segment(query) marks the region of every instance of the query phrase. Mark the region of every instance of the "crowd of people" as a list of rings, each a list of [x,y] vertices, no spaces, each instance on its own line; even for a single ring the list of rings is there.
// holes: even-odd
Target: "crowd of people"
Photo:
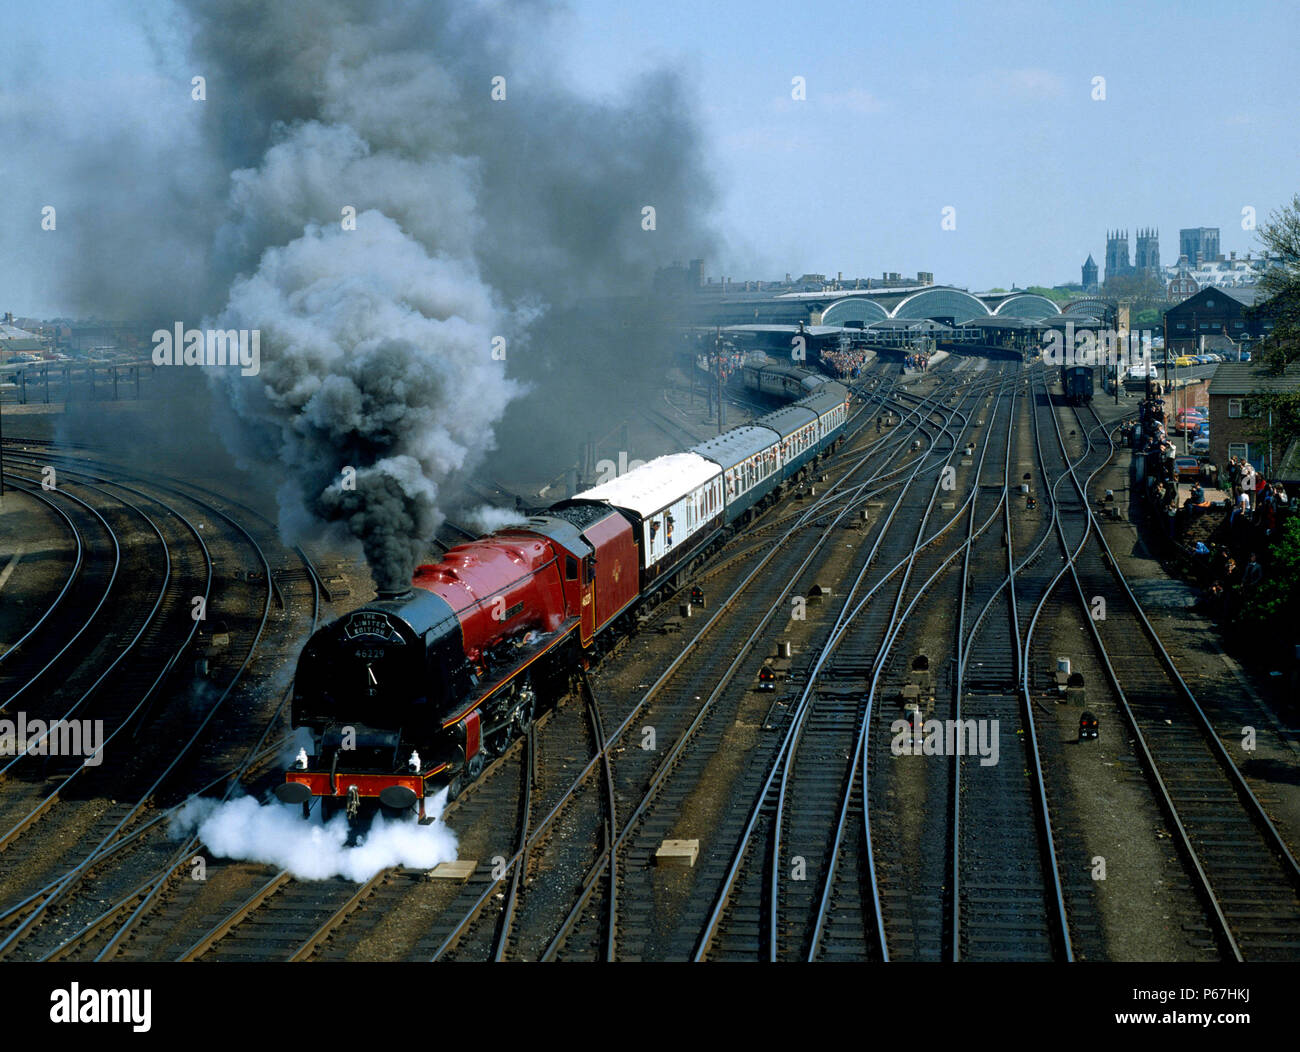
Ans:
[[[906,367],[924,372],[928,370],[930,355],[925,353],[920,353],[906,356]]]
[[[867,352],[863,350],[831,350],[827,349],[820,352],[820,361],[840,379],[856,379],[861,375],[861,371],[865,367]]]
[[[716,377],[720,374],[725,385],[744,366],[747,356],[746,352],[741,350],[725,350],[719,355],[716,351],[712,351],[699,357],[697,363],[701,369],[708,372],[711,376]]]
[[[1165,517],[1167,534],[1172,538],[1176,535],[1178,507],[1178,488],[1176,474],[1176,451],[1166,431],[1164,401],[1158,384],[1152,382],[1139,409],[1137,426],[1125,426],[1122,433],[1137,455],[1145,458],[1143,477],[1144,498],[1148,508]]]
[[[1237,550],[1243,551],[1248,548],[1263,551],[1269,547],[1276,536],[1280,521],[1289,506],[1289,498],[1285,488],[1279,483],[1270,483],[1259,470],[1243,458],[1232,457],[1227,467],[1227,478],[1230,482],[1232,497],[1232,510],[1229,517],[1228,534]]]
[[[1137,455],[1146,456],[1142,496],[1149,511],[1162,518],[1170,541],[1185,552],[1199,584],[1205,589],[1204,605],[1211,615],[1231,622],[1267,577],[1272,544],[1290,506],[1285,486],[1267,480],[1260,469],[1242,457],[1231,457],[1220,479],[1232,497],[1217,506],[1228,515],[1205,540],[1184,541],[1190,524],[1214,508],[1199,477],[1191,486],[1188,496],[1181,500],[1175,469],[1175,451],[1165,429],[1164,404],[1157,385],[1153,385],[1140,408],[1138,425],[1124,430]]]

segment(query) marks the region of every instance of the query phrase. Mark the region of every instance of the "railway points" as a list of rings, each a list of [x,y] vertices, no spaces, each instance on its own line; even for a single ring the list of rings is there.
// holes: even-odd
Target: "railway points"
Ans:
[[[512,704],[478,726],[484,761],[450,778],[455,796],[440,818],[456,834],[458,862],[429,871],[384,865],[363,879],[312,879],[258,860],[211,858],[199,834],[167,835],[189,799],[253,794],[271,805],[290,765],[293,662],[305,638],[366,596],[367,582],[341,558],[285,548],[270,516],[246,498],[47,438],[6,436],[7,509],[25,537],[4,554],[7,609],[0,660],[5,709],[35,720],[102,720],[106,752],[130,740],[136,762],[107,772],[41,752],[29,733],[5,763],[0,955],[29,960],[947,960],[1296,959],[1296,793],[1274,776],[1295,757],[1283,720],[1254,690],[1202,696],[1206,665],[1144,563],[1133,580],[1134,515],[1110,515],[1134,468],[1119,431],[1136,407],[1081,397],[1087,382],[1040,365],[963,354],[934,355],[926,370],[878,358],[829,401],[816,377],[798,392],[737,386],[732,421],[754,450],[714,443],[703,406],[678,379],[639,426],[661,443],[722,458],[716,499],[738,510],[713,524],[707,489],[633,506],[638,545],[663,553],[665,570],[640,577],[641,603],[591,621],[552,628],[590,636],[577,661],[518,687],[504,653],[472,670],[472,681],[509,690]],[[474,495],[540,525],[539,488],[488,479]],[[802,415],[780,408],[807,389],[815,406],[843,407],[823,447],[803,456],[821,409]],[[1231,753],[1235,729],[1247,719],[1265,729],[1265,764]],[[598,515],[571,516],[558,553],[596,545]],[[478,544],[481,528],[453,519],[433,550],[441,555]],[[439,775],[437,744],[419,743],[424,770]],[[769,477],[780,481],[741,509],[740,496]],[[1078,731],[1083,706],[1100,728],[1094,742]],[[605,507],[639,499],[621,483]],[[197,595],[208,617],[188,616]]]

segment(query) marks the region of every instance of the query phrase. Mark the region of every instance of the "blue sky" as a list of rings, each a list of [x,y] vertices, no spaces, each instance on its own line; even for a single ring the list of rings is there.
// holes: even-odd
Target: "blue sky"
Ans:
[[[707,136],[707,163],[721,188],[716,221],[727,246],[705,266],[712,276],[772,278],[811,271],[861,276],[933,270],[938,281],[979,288],[1079,280],[1079,264],[1089,252],[1102,264],[1107,228],[1158,226],[1164,263],[1175,260],[1179,227],[1218,226],[1223,252],[1257,250],[1256,234],[1242,228],[1242,209],[1253,207],[1260,222],[1300,189],[1300,5],[1207,3],[894,3],[659,0],[643,5],[571,0],[538,53],[557,56],[554,74],[584,92],[627,99],[638,73],[668,65],[681,73]],[[28,222],[43,188],[31,121],[60,120],[89,137],[122,136],[122,149],[172,150],[164,114],[146,128],[122,115],[155,107],[163,78],[188,77],[183,32],[136,0],[49,0],[36,9],[12,9],[6,25],[8,52],[20,60],[0,71],[0,133],[17,148],[0,150],[0,176],[10,205],[0,229]],[[26,248],[0,234],[0,280],[8,309],[40,313],[50,283],[24,261]],[[956,230],[940,228],[944,207],[956,209]],[[794,77],[805,78],[806,100],[791,98]],[[1105,77],[1105,100],[1093,100],[1094,77]],[[43,92],[59,102],[47,118]]]
[[[1174,262],[1179,227],[1219,226],[1224,253],[1257,249],[1256,235],[1241,228],[1243,207],[1253,206],[1261,220],[1300,190],[1300,7],[1292,3],[1070,3],[701,3],[667,0],[636,10],[598,0],[573,0],[560,38],[577,83],[615,94],[635,71],[666,63],[681,69],[694,87],[712,143],[710,160],[724,191],[720,219],[731,244],[727,258],[709,263],[708,272],[737,277],[844,271],[847,277],[932,269],[937,279],[974,287],[1079,280],[1079,266],[1089,251],[1102,263],[1107,228],[1159,227],[1163,261]],[[805,77],[807,100],[791,100],[791,78]],[[956,208],[956,230],[940,229],[943,207]],[[1105,101],[1092,99],[1095,76],[1105,77]]]

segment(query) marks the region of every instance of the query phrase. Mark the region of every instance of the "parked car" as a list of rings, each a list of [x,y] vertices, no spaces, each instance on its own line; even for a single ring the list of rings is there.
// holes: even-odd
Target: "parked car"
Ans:
[[[1186,355],[1181,355],[1175,359],[1174,364],[1178,367],[1189,367],[1197,364],[1195,359],[1193,357]]]
[[[1197,456],[1190,455],[1175,457],[1175,476],[1180,481],[1190,481],[1199,479],[1200,473],[1200,462]]]
[[[1209,455],[1210,441],[1208,436],[1196,437],[1193,441],[1191,447],[1191,453],[1199,457]]]

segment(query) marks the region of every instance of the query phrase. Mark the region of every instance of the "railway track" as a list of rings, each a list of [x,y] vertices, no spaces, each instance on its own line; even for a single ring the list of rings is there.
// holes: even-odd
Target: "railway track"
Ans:
[[[860,842],[846,835],[859,743],[879,681],[907,613],[951,562],[946,540],[973,500],[974,488],[962,499],[951,460],[969,439],[955,441],[933,486],[902,506],[901,520],[921,523],[913,536],[882,533],[880,539],[893,541],[880,565],[890,568],[867,590],[865,565],[850,588],[829,638],[812,663],[777,766],[772,770],[762,802],[752,815],[745,848],[754,858],[742,867],[733,860],[733,873],[740,868],[752,874],[727,910],[739,918],[760,912],[761,925],[725,923],[716,906],[710,924],[697,951],[697,957],[762,954],[771,959],[787,957],[802,959],[828,949],[821,933],[836,895],[837,871],[858,871]],[[962,407],[972,429],[984,394],[982,389],[970,406]],[[715,948],[711,943],[720,933],[723,942]],[[940,520],[938,527],[929,527],[932,516]],[[765,883],[755,876],[765,869]],[[910,583],[923,582],[909,593]],[[804,753],[805,737],[811,747]]]
[[[735,911],[729,910],[731,891],[750,843],[754,838],[754,810],[727,815],[712,839],[724,845],[742,845],[737,851],[712,852],[694,882],[698,903],[682,908],[682,919],[675,932],[659,934],[661,941],[652,956],[700,956],[711,949],[713,938],[710,928],[722,933],[719,948],[721,955],[758,956],[761,952],[761,895],[752,897],[749,882],[740,888]],[[711,733],[692,748],[688,760],[697,768],[684,778],[675,774],[655,812],[678,813],[688,800],[692,787],[704,780],[707,757],[729,746],[724,733],[727,723],[725,712]],[[772,744],[760,745],[760,750],[750,757],[731,792],[733,799],[759,801],[758,812],[771,785]],[[787,732],[791,711],[798,703],[777,701],[761,722],[767,731]],[[645,821],[639,838],[627,849],[630,860],[639,860],[656,845],[655,826]],[[810,654],[816,654],[829,628],[823,623],[815,629],[812,640],[804,644]],[[904,506],[901,497],[885,517],[880,536],[885,536],[894,513]],[[789,686],[798,683],[807,671],[792,668]],[[646,889],[639,895],[634,888],[625,892],[625,898],[644,901]],[[919,479],[925,463],[919,463],[910,475]],[[644,885],[649,879],[642,866],[639,879]],[[876,548],[867,558],[868,563],[880,553]],[[757,876],[757,869],[745,869],[745,873]],[[898,516],[900,522],[908,518],[906,511]],[[759,762],[765,752],[771,759]],[[710,897],[704,898],[700,891],[707,891]],[[844,590],[836,586],[836,596]]]
[[[593,933],[584,921],[584,907],[598,886],[607,886],[604,861],[589,872],[583,884],[584,891],[561,929],[564,935],[553,937],[543,956],[550,957],[571,955],[564,952],[566,940],[571,938],[573,946],[583,945],[596,946],[601,943],[602,936],[599,932]],[[618,745],[632,721],[642,710],[650,698],[658,694],[658,688],[652,687],[650,693],[629,711],[624,707],[618,707],[611,714],[609,705],[603,704],[598,707],[604,712],[603,722],[614,729],[609,733],[607,746],[601,756],[609,755],[612,750],[622,750],[620,762],[615,765],[615,783],[626,778],[626,760],[645,751],[628,747],[624,748]],[[567,813],[563,804],[547,814],[541,821],[532,835],[540,837],[557,817]],[[583,783],[592,784],[589,780],[602,760],[598,757],[592,759],[572,784],[575,789]],[[464,929],[463,916],[450,923],[442,925],[440,930],[447,931],[452,938],[459,938]],[[678,735],[687,736],[688,728],[679,732],[677,726],[682,726],[681,717],[677,717],[678,722],[667,729],[662,720],[656,720],[655,729],[662,736],[666,729],[674,736]],[[470,905],[470,912],[476,912],[481,909],[486,896],[493,894],[493,886],[489,885],[477,895]],[[619,924],[620,956],[628,956],[628,952],[620,947],[625,927],[636,935],[637,924],[621,917]],[[619,903],[628,903],[628,892],[623,887],[618,893]],[[446,954],[453,947],[445,936],[446,946],[439,946],[438,954]],[[734,646],[727,646],[728,640],[722,640],[721,652],[734,652]],[[620,802],[618,812],[621,816],[626,812],[628,805]],[[609,925],[605,922],[603,939],[608,942]],[[661,765],[667,767],[672,756],[671,752]],[[640,785],[633,799],[641,799]],[[757,568],[749,574],[751,581],[757,574]],[[630,952],[632,956],[638,955],[635,946]],[[723,602],[724,609],[732,600],[727,600]],[[680,666],[686,654],[676,664]],[[774,552],[779,551],[781,546],[776,546]],[[693,643],[687,650],[695,649]],[[683,715],[689,715],[690,708]],[[587,911],[590,916],[598,916]]]
[[[0,913],[4,936],[0,952],[41,956],[52,950],[45,920],[57,913],[61,926],[94,925],[106,902],[132,903],[135,893],[119,898],[128,886],[147,897],[156,881],[139,882],[142,874],[155,871],[160,857],[170,857],[162,880],[183,862],[158,821],[147,816],[167,793],[175,793],[184,783],[204,785],[211,778],[231,792],[256,761],[280,710],[277,705],[242,763],[230,769],[231,758],[248,745],[250,709],[224,705],[244,675],[267,626],[273,597],[285,606],[264,552],[251,534],[212,501],[193,495],[203,489],[187,482],[188,494],[144,475],[85,460],[48,446],[33,454],[27,442],[6,449],[10,463],[57,463],[60,483],[105,500],[132,500],[151,509],[164,545],[182,530],[202,554],[203,577],[196,589],[194,573],[176,574],[171,609],[175,629],[156,677],[149,662],[117,660],[134,673],[116,682],[113,698],[125,716],[106,726],[106,749],[116,738],[130,749],[133,762],[129,767],[110,767],[92,781],[87,767],[75,767],[41,803],[11,827],[0,862],[23,874],[24,886],[9,892],[17,901]],[[243,642],[196,695],[181,695],[165,685],[168,674],[182,661],[198,625],[190,613],[194,594],[211,603],[213,557],[204,538],[203,525],[221,520],[229,534],[207,534],[226,559],[241,542],[262,568],[244,588],[264,593],[250,633],[239,633]],[[59,800],[69,828],[77,822],[77,837],[57,852],[49,847],[58,840],[49,818]],[[312,588],[312,624],[318,618],[321,582],[304,554],[299,552]],[[161,647],[168,633],[138,631],[134,643],[147,639]],[[168,568],[184,569],[186,555],[166,558]],[[13,788],[21,782],[10,782],[5,801],[21,803]],[[123,801],[106,807],[94,801],[112,796]],[[69,808],[70,793],[86,799]],[[150,727],[147,739],[137,737],[144,725]],[[174,505],[186,502],[191,506],[183,512]]]
[[[1035,632],[1070,592],[1082,596],[1114,568],[1086,498],[1087,484],[1114,451],[1097,417],[1067,435],[1048,398],[983,375],[925,396],[890,388],[877,392],[876,408],[892,404],[905,422],[858,455],[851,442],[820,469],[836,477],[794,511],[770,512],[700,572],[730,589],[668,669],[638,699],[579,678],[573,700],[549,713],[450,808],[483,859],[461,882],[432,880],[422,871],[386,868],[366,881],[303,881],[273,867],[218,861],[205,889],[182,879],[180,854],[93,919],[79,937],[40,947],[50,958],[286,959],[846,959],[1067,959],[1092,936],[1086,887],[1059,876],[1078,841],[1053,829],[1051,800],[1061,789],[1045,777],[1034,722],[1035,697],[1051,684]],[[1166,803],[1224,921],[1221,944],[1248,958],[1295,957],[1288,919],[1300,916],[1284,855],[1242,803],[1243,794],[1203,731],[1200,754],[1184,739],[1185,728],[1143,752],[1176,771]],[[928,764],[919,799],[946,800],[922,825],[919,843],[943,843],[922,879],[878,878],[909,846],[905,835],[873,841],[863,794],[901,791],[875,772],[900,761],[886,755],[887,697],[914,677],[908,657],[935,649],[934,632],[946,623],[956,647],[951,667],[926,669],[937,693],[931,716],[1000,723],[1002,754],[992,766],[969,754]],[[874,501],[875,544],[853,555],[849,576],[832,588],[840,614],[815,619],[776,699],[749,690],[769,653],[780,612],[799,585],[828,578],[810,536],[841,538],[859,509]],[[662,839],[714,823],[702,865],[683,873],[654,868],[653,852]],[[1127,657],[1098,633],[1097,646],[1115,665],[1115,690],[1147,666],[1143,652]],[[1169,716],[1131,703],[1135,733],[1157,739]],[[689,628],[665,601],[642,624],[670,633]],[[956,494],[939,488],[942,467],[972,460]],[[1029,434],[1037,464],[1029,480],[1036,509],[1018,492]],[[713,759],[735,753],[739,740],[749,741],[744,761],[717,772]],[[1118,641],[1140,636],[1140,606],[1131,624],[1110,626]],[[961,453],[986,416],[978,457]],[[1226,874],[1243,856],[1254,860],[1236,883]],[[393,935],[397,916],[419,918],[413,930]],[[636,739],[648,727],[662,744],[647,751]],[[1142,699],[1162,691],[1138,685],[1129,690]],[[1238,807],[1221,805],[1226,784]]]
[[[1247,782],[1219,735],[1160,640],[1132,590],[1117,569],[1114,556],[1086,500],[1088,480],[1073,478],[1073,483],[1084,505],[1092,528],[1071,565],[1074,590],[1084,611],[1098,594],[1106,598],[1105,618],[1084,617],[1108,680],[1133,735],[1150,781],[1174,829],[1192,878],[1205,903],[1214,938],[1227,958],[1238,960],[1296,960],[1300,955],[1300,865]],[[1113,442],[1094,411],[1090,423],[1075,413],[1081,429],[1104,440],[1107,461],[1114,452]]]
[[[1070,920],[1032,700],[1016,687],[1025,678],[1030,652],[1028,636],[1022,636],[1021,598],[1031,607],[1051,591],[1050,562],[1045,555],[1051,531],[1041,521],[1024,524],[1032,498],[1025,494],[1023,514],[1013,512],[1012,442],[1008,442],[1003,470],[1005,486],[1000,537],[989,531],[968,555],[963,610],[970,609],[974,624],[959,642],[954,692],[956,720],[996,729],[1000,749],[994,763],[984,756],[958,756],[954,767],[952,844],[950,850],[952,901],[947,953],[950,960],[1074,960]],[[1050,467],[1040,458],[1042,493],[1048,507],[1034,519],[1054,521],[1061,512],[1056,496],[1060,480],[1056,464]],[[1042,433],[1038,392],[1031,373],[1028,395],[1030,432],[1037,450]],[[1017,562],[1017,524],[1026,525],[1027,540]],[[1027,577],[1037,569],[1039,594]]]
[[[655,807],[672,814],[679,809],[675,805],[675,797],[680,797],[679,803],[691,794],[690,789],[704,773],[700,763],[706,762],[704,758],[724,747],[723,734],[728,724],[725,714],[715,721],[711,731],[698,731],[703,720],[698,720],[688,729],[690,733],[699,732],[699,743],[692,746],[687,757],[692,768],[688,776],[682,776],[682,771],[676,771],[664,794],[664,801]],[[637,939],[643,944],[648,938],[654,938],[654,933],[645,918],[623,917],[623,927],[629,928],[633,947],[631,956],[640,956],[637,946]],[[628,849],[629,857],[636,861],[632,871],[643,870],[642,859],[657,842],[652,834],[641,834],[650,838],[643,844],[632,844]],[[642,804],[633,809],[633,815],[635,819],[656,790],[652,784],[649,791],[642,799]],[[719,697],[720,689],[715,689],[707,703],[701,710],[701,714],[705,714]],[[646,896],[624,889],[624,900],[643,901]],[[670,761],[680,767],[684,761],[679,757],[668,757],[659,771],[668,771]],[[749,793],[751,776],[758,767],[751,767],[745,774],[746,784],[740,793]],[[683,749],[689,739],[689,735],[682,735],[677,742]],[[689,922],[682,925],[682,931],[689,932],[695,931]],[[677,952],[689,952],[689,943],[677,950]],[[767,617],[771,618],[773,607],[769,607]],[[635,878],[642,881],[646,879],[643,874]],[[779,575],[776,580],[785,580],[784,575]],[[632,830],[632,822],[627,825],[627,831]],[[728,842],[728,836],[723,833],[722,839]],[[732,674],[732,670],[728,670],[728,674],[724,678]],[[760,605],[757,610],[763,610]],[[731,662],[734,668],[736,662]],[[732,653],[728,648],[727,653]],[[744,683],[744,677],[740,680]],[[654,956],[660,956],[657,952]]]
[[[905,606],[899,601],[884,635],[884,646],[869,669],[866,705],[854,750],[854,783],[842,799],[843,814],[852,819],[839,836],[853,848],[846,855],[848,875],[859,881],[855,889],[848,879],[836,882],[866,907],[860,935],[824,920],[813,950],[828,959],[852,953],[854,939],[866,943],[878,959],[938,959],[944,952],[945,922],[954,910],[945,864],[958,815],[952,807],[956,786],[955,759],[923,762],[895,756],[895,721],[904,714],[903,701],[919,706],[911,722],[928,713],[931,719],[953,718],[952,701],[940,687],[953,675],[946,662],[936,662],[933,656],[948,652],[954,626],[960,654],[964,583],[971,547],[999,521],[1005,468],[987,456],[988,449],[1009,445],[1015,393],[1009,386],[986,413],[991,421],[983,434],[977,461],[969,446],[962,465],[975,468],[961,511],[967,527],[962,541],[928,551],[913,572],[920,583]],[[981,495],[987,504],[990,488],[998,495],[990,510],[982,512]],[[932,604],[919,614],[917,604],[928,597]],[[997,423],[1000,414],[1005,435],[999,444]],[[957,609],[958,618],[949,618],[946,609]]]
[[[237,935],[240,930],[255,930],[255,925],[246,923],[256,918],[264,907],[274,904],[282,911],[293,896],[282,893],[287,882],[281,881],[273,887],[268,887],[280,874],[273,873],[268,876],[266,882],[254,889],[252,899],[230,900],[224,908],[228,919],[238,913],[237,923],[216,922],[211,929],[218,937],[213,939],[210,945],[200,946],[195,943],[194,955],[201,956],[224,952],[219,948],[223,945],[238,945],[239,938],[230,941],[232,934]],[[382,900],[384,888],[393,883],[401,884],[404,876],[400,871],[391,871],[370,882],[368,893],[354,900],[351,894],[346,897],[345,908],[338,911],[340,918],[367,912],[359,905],[373,898]],[[308,956],[319,956],[320,949],[347,945],[348,938],[335,939],[332,931],[317,929],[314,939],[304,941],[303,946],[311,942],[310,950],[304,951],[299,946],[294,952],[303,952]],[[124,945],[124,930],[114,935],[110,950],[115,950]],[[160,894],[161,882],[155,882],[150,895],[151,901]],[[132,923],[140,923],[140,918],[138,909],[132,918]],[[148,945],[149,939],[140,940],[142,946]],[[168,871],[174,877],[175,865]],[[299,925],[293,930],[300,931],[303,926]],[[328,920],[322,928],[328,929]],[[269,948],[263,947],[261,953]]]

